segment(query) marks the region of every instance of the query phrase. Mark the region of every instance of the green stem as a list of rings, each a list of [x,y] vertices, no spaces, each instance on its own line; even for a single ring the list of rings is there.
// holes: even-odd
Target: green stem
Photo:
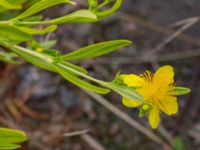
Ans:
[[[11,49],[11,50],[14,49],[18,50],[28,55],[33,56],[37,58],[45,61],[52,64],[53,63],[60,67],[64,69],[75,73],[87,79],[102,85],[105,82],[100,80],[99,80],[89,76],[83,73],[78,71],[79,70],[73,70],[75,69],[71,68],[70,67],[63,64],[62,65],[62,61],[60,62],[55,63],[54,58],[48,55],[47,55],[33,51],[22,47],[17,45],[13,45],[9,46],[4,44],[2,45]]]
[[[112,1],[105,1],[99,5],[96,9],[99,9],[105,6]]]
[[[51,63],[55,60],[53,60],[53,56],[52,58],[51,56],[36,52],[22,47],[17,45],[12,46],[14,45],[10,46],[6,46],[8,47],[12,50],[13,49],[15,49],[25,53],[26,54],[31,55],[29,56],[34,56],[35,57],[43,60],[49,63]]]
[[[0,21],[0,25],[7,25],[12,23],[9,21]]]
[[[24,25],[35,25],[46,24],[50,24],[50,21],[48,20],[44,21],[39,21],[31,22],[27,22],[23,21],[17,22],[17,24]]]
[[[87,75],[83,73],[73,69],[67,66],[62,64],[63,63],[56,63],[56,65],[64,69],[75,73],[87,79],[97,83],[100,84],[102,84],[104,81],[99,80]]]

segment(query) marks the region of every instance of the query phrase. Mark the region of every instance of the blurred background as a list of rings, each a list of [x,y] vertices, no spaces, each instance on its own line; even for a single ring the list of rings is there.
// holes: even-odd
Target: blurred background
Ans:
[[[159,137],[169,139],[176,138],[180,149],[181,150],[187,149],[194,150],[200,149],[200,83],[200,20],[199,16],[200,12],[200,0],[124,0],[123,4],[120,9],[116,14],[98,23],[84,24],[60,25],[55,34],[49,34],[43,37],[37,39],[41,41],[48,39],[58,39],[55,48],[60,49],[63,54],[93,43],[109,40],[122,39],[127,39],[133,41],[132,45],[105,56],[98,58],[74,63],[87,69],[90,75],[96,78],[111,81],[118,72],[139,74],[147,70],[155,71],[159,67],[163,65],[172,65],[175,69],[176,84],[180,86],[189,86],[193,91],[188,95],[179,97],[179,113],[172,117],[162,115],[162,123],[159,129],[154,131]],[[140,150],[157,149],[171,149],[167,146],[157,144],[133,127],[125,122],[106,108],[97,102],[94,97],[89,96],[86,92],[66,81],[59,76],[40,69],[25,62],[21,65],[11,65],[0,62],[0,125],[24,130],[29,135],[30,141],[22,147],[23,150],[91,150],[95,149],[100,150],[129,150],[136,149]],[[104,96],[104,98],[137,121],[151,130],[147,122],[147,118],[138,118],[138,109],[131,109],[124,107],[121,103],[121,97],[115,93],[111,92],[110,94]],[[46,18],[53,18],[87,6],[87,1],[80,0],[77,6],[63,5],[55,6],[42,13]],[[68,137],[68,132],[81,131],[90,131],[86,134]]]

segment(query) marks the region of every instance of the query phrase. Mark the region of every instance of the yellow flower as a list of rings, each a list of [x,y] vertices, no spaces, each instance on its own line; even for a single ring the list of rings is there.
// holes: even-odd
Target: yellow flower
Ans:
[[[175,95],[173,95],[174,81],[174,74],[173,67],[171,66],[166,65],[158,69],[154,74],[148,71],[141,75],[130,74],[126,75],[121,75],[122,79],[122,80],[127,86],[135,88],[138,93],[144,98],[144,102],[140,102],[132,100],[125,98],[123,98],[122,102],[125,106],[130,107],[136,107],[141,106],[141,112],[146,113],[144,114],[148,113],[149,122],[151,126],[151,127],[155,129],[158,125],[160,120],[160,113],[161,111],[168,115],[172,115],[177,113],[178,111],[178,106],[177,99]]]
[[[35,51],[39,53],[41,53],[45,50],[44,49],[39,47],[39,49],[38,47]]]

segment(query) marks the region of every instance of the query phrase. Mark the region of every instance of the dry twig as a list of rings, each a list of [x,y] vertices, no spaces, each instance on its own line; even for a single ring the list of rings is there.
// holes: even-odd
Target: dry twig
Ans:
[[[157,45],[154,49],[150,51],[150,53],[154,53],[162,49],[165,45],[169,43],[182,33],[191,27],[198,22],[199,22],[200,18],[198,17],[192,17],[194,18],[190,18],[186,20],[185,19],[182,23],[181,21],[182,25],[182,27],[175,32],[164,40],[164,41]],[[180,21],[179,24],[180,26]]]
[[[66,137],[69,137],[76,136],[88,133],[90,130],[89,129],[85,129],[83,130],[72,132],[66,133],[62,136]]]
[[[144,63],[155,62],[159,62],[174,61],[186,59],[197,58],[195,57],[200,57],[200,50],[198,49],[194,50],[190,50],[183,52],[177,52],[165,54],[148,54],[150,55],[145,54],[141,54],[137,56],[131,56],[113,57],[105,57],[94,59],[96,60],[91,63],[96,64],[104,64],[102,65],[108,64],[112,64],[112,61],[115,64],[125,65],[126,64]]]
[[[107,150],[98,142],[97,141],[97,140],[92,137],[88,134],[84,134],[80,136],[82,137],[81,138],[87,143],[95,150]]]

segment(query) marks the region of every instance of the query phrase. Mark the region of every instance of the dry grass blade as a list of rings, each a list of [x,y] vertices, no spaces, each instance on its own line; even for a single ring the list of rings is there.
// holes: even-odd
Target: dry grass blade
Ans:
[[[64,134],[64,137],[69,137],[76,136],[88,133],[90,130],[89,129],[86,129],[82,130],[73,132],[67,133]]]
[[[197,17],[193,17],[182,20],[176,22],[170,25],[170,27],[173,27],[171,28],[181,26],[189,22],[193,22],[195,20],[199,20],[200,18],[198,15]]]
[[[95,64],[112,64],[112,61],[115,64],[119,64],[123,65],[128,64],[147,63],[152,62],[158,62],[175,61],[179,60],[195,58],[200,56],[200,50],[198,49],[195,50],[190,50],[183,52],[177,52],[165,54],[152,54],[146,55],[148,54],[142,54],[137,56],[133,56],[111,57],[105,57],[94,59],[96,60],[91,63]],[[115,61],[116,60],[118,61]]]
[[[171,36],[172,35],[173,35],[175,31],[166,27],[164,27],[156,23],[152,22],[139,18],[136,17],[131,15],[126,14],[122,12],[116,12],[116,16],[122,20],[129,21],[127,22],[132,22],[140,25],[146,28],[156,32]],[[193,45],[200,46],[200,39],[195,38],[191,36],[181,33],[180,33],[176,36],[175,37],[181,40],[191,44]],[[187,27],[188,29],[187,25],[186,27],[183,28],[186,28]]]
[[[82,136],[81,134],[81,138],[87,143],[95,150],[106,150],[103,146],[92,137],[91,136],[87,134],[83,134]]]
[[[199,21],[199,20],[198,16],[197,18],[192,18],[185,21],[184,22],[184,23],[180,29],[179,29],[170,36],[167,38],[162,42],[155,47],[150,53],[154,53],[160,50],[167,44],[169,43],[182,33],[191,27]]]

